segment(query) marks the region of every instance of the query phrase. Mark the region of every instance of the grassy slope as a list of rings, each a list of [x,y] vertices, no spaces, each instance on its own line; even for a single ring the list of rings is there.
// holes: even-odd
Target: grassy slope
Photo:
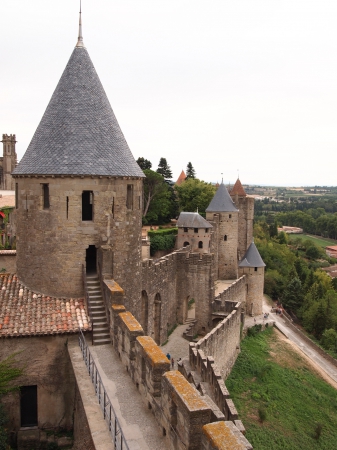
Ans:
[[[240,418],[243,422],[247,431],[247,438],[256,450],[294,450],[303,449],[307,450],[316,449],[333,450],[337,449],[337,391],[317,376],[311,372],[306,363],[287,343],[278,338],[274,329],[270,328],[254,337],[247,337],[242,343],[242,349],[230,376],[227,380],[226,384],[238,410]],[[323,424],[322,434],[317,441],[314,437],[316,428],[318,423]],[[265,410],[267,416],[262,425],[259,419],[258,408]]]
[[[337,241],[332,239],[317,237],[311,236],[313,235],[301,234],[291,234],[290,236],[289,234],[290,240],[292,239],[299,238],[303,240],[309,240],[313,242],[317,245],[323,247],[334,245],[337,245]]]

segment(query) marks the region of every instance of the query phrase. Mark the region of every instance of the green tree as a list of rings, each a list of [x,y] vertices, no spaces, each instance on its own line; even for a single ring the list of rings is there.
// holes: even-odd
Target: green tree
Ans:
[[[337,332],[332,328],[328,329],[326,329],[323,333],[320,341],[323,347],[328,350],[337,351]]]
[[[172,173],[169,165],[168,164],[166,159],[161,157],[158,166],[157,173],[161,174],[165,180],[173,179],[172,178]]]
[[[210,183],[207,183],[198,179],[194,179],[190,178],[180,185],[175,187],[178,195],[179,207],[180,211],[190,212],[194,212],[198,210],[200,213],[204,213],[209,204],[214,196],[216,190],[215,186]]]
[[[151,169],[152,165],[152,163],[148,160],[142,157],[139,157],[136,162],[143,171],[147,169]]]
[[[282,297],[282,301],[284,306],[294,311],[295,311],[301,306],[303,298],[302,291],[302,286],[301,282],[299,278],[295,277],[296,278],[291,279],[286,288]]]
[[[188,162],[186,172],[186,180],[191,179],[195,179],[196,177],[196,173],[191,162]]]
[[[270,237],[276,237],[278,236],[278,232],[277,223],[275,220],[270,226],[269,224],[269,233]]]
[[[144,194],[143,211],[143,219],[144,223],[153,223],[164,222],[170,214],[170,206],[171,208],[170,198],[171,194],[169,188],[162,175],[149,169],[143,171],[146,176],[144,183],[143,196]]]

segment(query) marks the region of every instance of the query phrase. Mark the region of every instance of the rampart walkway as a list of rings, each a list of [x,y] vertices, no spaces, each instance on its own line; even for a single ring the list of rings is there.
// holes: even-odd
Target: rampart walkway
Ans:
[[[99,346],[90,346],[90,351],[94,359],[103,383],[108,394],[121,426],[130,450],[150,450],[157,449],[163,450],[167,449],[160,427],[151,411],[147,409],[145,403],[129,375],[123,366],[111,344]],[[92,389],[92,394],[94,399],[94,389]],[[81,352],[79,346],[77,351]],[[85,367],[84,360],[82,365]],[[88,417],[89,421],[90,427],[90,417]]]

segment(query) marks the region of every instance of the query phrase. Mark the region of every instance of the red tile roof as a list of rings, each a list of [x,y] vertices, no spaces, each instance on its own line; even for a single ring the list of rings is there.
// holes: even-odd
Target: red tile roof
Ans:
[[[8,274],[0,274],[0,337],[6,337],[44,335],[49,335],[78,332],[80,328],[84,330],[91,330],[90,320],[85,309],[85,303],[83,298],[73,299],[57,298],[35,293],[24,286],[19,282],[16,275]]]
[[[238,178],[232,189],[230,192],[231,197],[232,196],[235,195],[243,196],[247,196],[247,195],[239,179]]]
[[[186,175],[184,171],[182,169],[182,171],[178,179],[175,184],[179,186],[180,185],[185,181],[186,177]]]

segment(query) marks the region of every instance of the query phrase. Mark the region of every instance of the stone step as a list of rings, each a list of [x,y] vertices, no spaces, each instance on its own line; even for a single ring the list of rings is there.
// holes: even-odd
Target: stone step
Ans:
[[[101,339],[93,340],[93,345],[100,345],[111,344],[111,342],[110,338],[103,338]]]

